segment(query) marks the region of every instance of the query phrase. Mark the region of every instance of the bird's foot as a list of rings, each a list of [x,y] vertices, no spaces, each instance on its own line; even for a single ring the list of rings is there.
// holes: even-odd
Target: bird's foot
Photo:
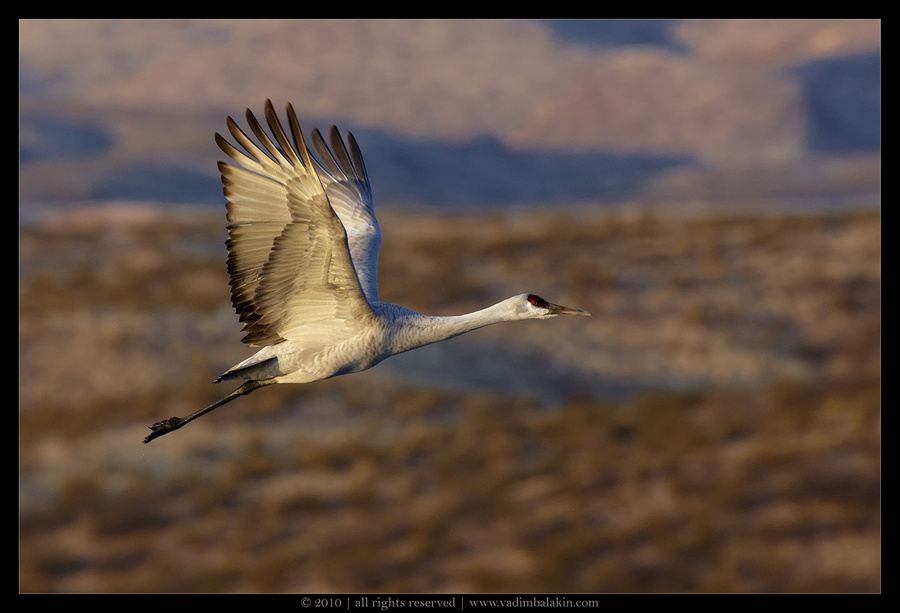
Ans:
[[[184,424],[186,420],[177,417],[173,417],[155,423],[149,427],[152,431],[152,433],[145,437],[143,441],[145,444],[160,436],[166,434],[179,428]]]

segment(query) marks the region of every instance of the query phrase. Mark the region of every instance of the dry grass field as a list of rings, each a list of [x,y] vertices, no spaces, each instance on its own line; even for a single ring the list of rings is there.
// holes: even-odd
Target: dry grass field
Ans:
[[[500,325],[387,361],[369,372],[304,386],[268,387],[146,446],[141,443],[150,422],[195,410],[231,390],[209,384],[220,372],[249,354],[228,301],[222,214],[135,207],[76,210],[20,229],[20,581],[21,592],[874,592],[881,591],[880,416],[881,218],[877,211],[830,214],[672,213],[636,208],[454,214],[386,209],[379,214],[385,237],[381,263],[381,298],[435,315],[468,311],[524,291],[593,312],[594,317]],[[434,381],[404,378],[404,368],[420,358],[437,365]],[[617,381],[627,393],[605,395],[595,381]],[[442,384],[442,378],[475,382],[466,388]],[[552,394],[532,391],[545,375]],[[516,383],[515,372],[528,372],[528,385]]]

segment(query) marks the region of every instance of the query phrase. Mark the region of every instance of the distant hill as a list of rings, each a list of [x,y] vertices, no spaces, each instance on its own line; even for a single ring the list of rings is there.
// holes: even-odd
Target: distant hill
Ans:
[[[20,20],[20,181],[22,202],[66,202],[97,199],[220,202],[212,131],[223,130],[226,113],[240,117],[247,105],[259,111],[265,98],[293,102],[306,126],[335,124],[354,130],[362,141],[378,197],[384,202],[418,202],[444,205],[525,202],[563,202],[638,198],[659,185],[682,185],[686,194],[718,172],[720,185],[740,167],[773,178],[770,168],[818,164],[823,157],[866,156],[880,169],[880,23],[876,21],[784,20],[450,21],[130,20]],[[868,190],[880,190],[879,171],[863,172],[878,179]]]

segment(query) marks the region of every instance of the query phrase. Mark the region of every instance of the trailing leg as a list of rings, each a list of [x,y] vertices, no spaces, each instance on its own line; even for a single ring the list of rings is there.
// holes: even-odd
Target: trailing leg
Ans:
[[[144,438],[143,443],[148,443],[154,439],[182,427],[187,423],[238,397],[249,393],[258,388],[274,383],[274,380],[268,380],[258,381],[252,380],[246,382],[228,395],[212,404],[183,418],[174,417],[157,422],[150,426],[152,433]]]

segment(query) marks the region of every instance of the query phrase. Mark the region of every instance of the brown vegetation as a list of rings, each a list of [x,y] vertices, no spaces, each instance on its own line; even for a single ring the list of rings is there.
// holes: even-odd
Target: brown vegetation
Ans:
[[[404,382],[384,368],[310,385],[269,387],[148,446],[140,443],[149,422],[193,410],[227,392],[208,381],[248,354],[228,303],[221,216],[138,209],[83,211],[23,228],[20,238],[20,590],[27,592],[362,592],[880,591],[880,214],[823,215],[678,214],[629,209],[467,215],[383,212],[382,298],[430,313],[461,313],[525,290],[593,312],[594,318],[503,325],[482,330],[452,343],[502,342],[516,356],[592,377],[629,381],[642,392],[621,400],[574,392],[552,405],[525,393],[447,389]]]

